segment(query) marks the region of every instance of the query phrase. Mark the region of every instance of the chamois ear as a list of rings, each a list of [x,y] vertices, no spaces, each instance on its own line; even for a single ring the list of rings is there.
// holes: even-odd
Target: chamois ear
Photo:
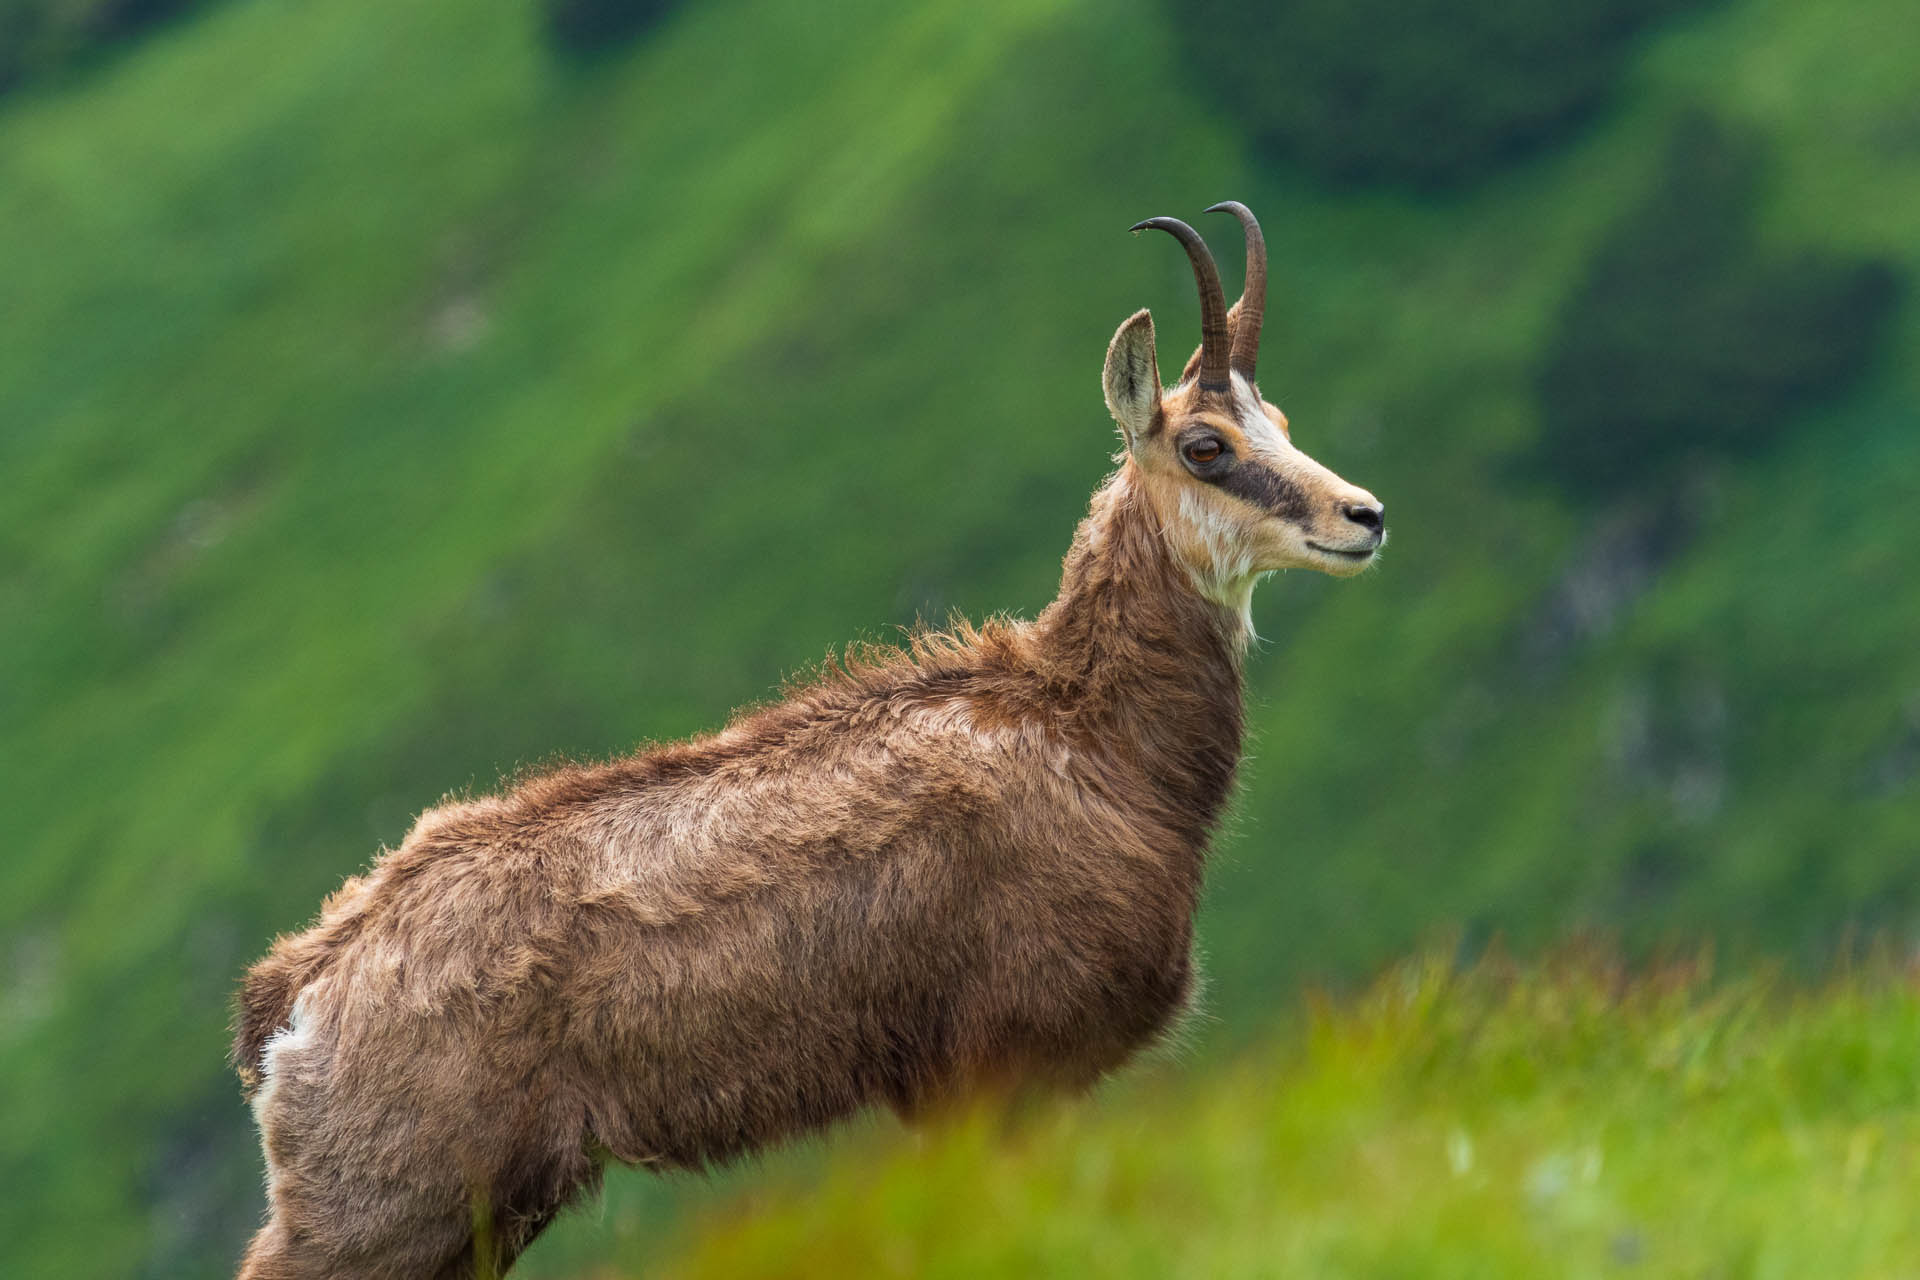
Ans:
[[[1158,372],[1153,323],[1149,312],[1143,308],[1121,325],[1110,343],[1103,374],[1106,403],[1122,430],[1129,448],[1158,429],[1161,421],[1161,385]]]

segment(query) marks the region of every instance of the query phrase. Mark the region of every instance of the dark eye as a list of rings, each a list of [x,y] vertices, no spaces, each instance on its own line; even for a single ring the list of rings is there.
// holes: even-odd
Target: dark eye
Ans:
[[[1223,451],[1223,446],[1219,440],[1212,438],[1204,438],[1185,445],[1184,454],[1188,461],[1197,464],[1211,463],[1220,457]]]

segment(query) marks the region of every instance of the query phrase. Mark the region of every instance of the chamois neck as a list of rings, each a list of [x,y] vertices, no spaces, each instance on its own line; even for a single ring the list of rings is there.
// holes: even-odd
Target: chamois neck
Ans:
[[[1076,671],[1075,685],[1112,679],[1126,684],[1137,674],[1158,672],[1161,659],[1179,659],[1175,669],[1187,673],[1186,684],[1196,679],[1238,686],[1247,631],[1235,612],[1203,597],[1173,558],[1158,519],[1129,461],[1096,493],[1065,560],[1059,595],[1038,620],[1041,642],[1062,678]]]
[[[1227,797],[1241,750],[1243,727],[1241,656],[1247,636],[1236,613],[1202,597],[1173,558],[1156,515],[1129,461],[1096,494],[1065,561],[1060,596],[1040,615],[1035,630],[1037,655],[1047,682],[1068,695],[1078,725],[1105,750],[1134,759],[1145,771],[1175,820],[1201,837],[1212,828]]]

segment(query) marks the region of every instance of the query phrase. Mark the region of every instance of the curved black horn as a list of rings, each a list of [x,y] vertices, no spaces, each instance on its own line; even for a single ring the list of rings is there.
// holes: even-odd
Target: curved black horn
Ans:
[[[1226,308],[1215,262],[1201,235],[1181,220],[1169,217],[1154,217],[1135,224],[1130,230],[1134,232],[1148,228],[1167,231],[1179,240],[1188,254],[1197,282],[1201,308],[1202,334],[1201,363],[1198,376],[1202,390],[1223,391],[1230,388],[1229,361],[1229,330],[1226,317]]]
[[[1230,362],[1232,370],[1243,375],[1250,383],[1254,381],[1266,295],[1267,257],[1264,237],[1256,218],[1248,207],[1238,201],[1223,201],[1208,208],[1206,212],[1229,212],[1238,218],[1244,230],[1246,243],[1246,269],[1243,293],[1235,308],[1239,313],[1234,325]]]

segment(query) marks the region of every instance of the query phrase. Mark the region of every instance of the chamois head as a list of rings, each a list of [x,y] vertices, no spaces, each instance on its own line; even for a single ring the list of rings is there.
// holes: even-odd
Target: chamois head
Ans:
[[[1164,216],[1143,221],[1131,230],[1154,228],[1172,233],[1185,247],[1198,281],[1203,339],[1176,386],[1163,390],[1158,373],[1153,322],[1144,308],[1121,325],[1111,342],[1104,369],[1105,400],[1122,430],[1128,452],[1174,551],[1202,594],[1245,615],[1254,582],[1267,572],[1300,566],[1348,577],[1370,565],[1385,538],[1382,504],[1370,493],[1345,481],[1292,445],[1287,418],[1260,394],[1254,376],[1265,297],[1266,254],[1259,225],[1245,205],[1229,201],[1208,209],[1234,213],[1244,225],[1247,245],[1246,283],[1241,299],[1228,311],[1213,258],[1200,235],[1184,222]]]

